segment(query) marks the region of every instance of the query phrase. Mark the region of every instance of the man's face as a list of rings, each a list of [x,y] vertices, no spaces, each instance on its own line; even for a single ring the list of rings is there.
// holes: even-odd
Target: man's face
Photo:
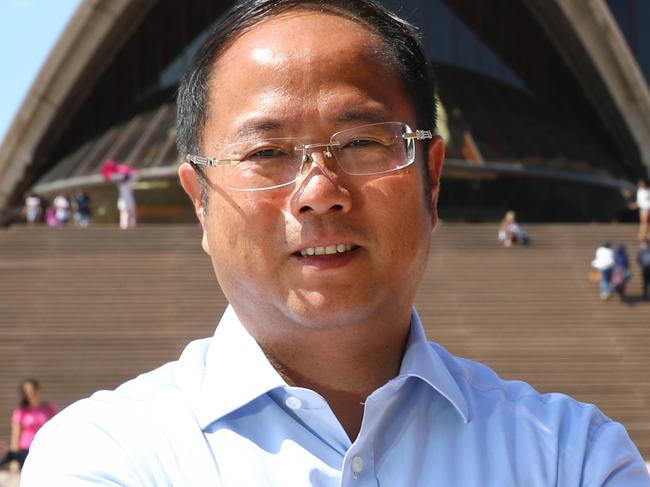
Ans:
[[[314,328],[342,326],[360,320],[409,310],[425,266],[431,231],[438,219],[428,211],[423,188],[423,144],[417,143],[417,162],[401,170],[373,176],[351,176],[340,171],[334,159],[325,159],[321,152],[294,184],[276,189],[252,192],[234,191],[224,186],[222,168],[205,168],[210,191],[208,208],[203,212],[194,173],[188,165],[181,168],[181,181],[193,200],[204,227],[203,247],[210,256],[222,289],[241,317],[255,317],[274,326],[279,322]],[[354,22],[327,14],[296,11],[262,22],[236,40],[217,60],[209,83],[209,105],[202,140],[203,155],[219,156],[219,147],[251,138],[298,137],[303,144],[328,142],[332,133],[370,123],[390,121],[406,122],[413,130],[417,128],[413,106],[394,67],[376,55],[383,46],[374,34]],[[444,151],[440,139],[432,141],[429,160],[434,200]],[[300,250],[335,246],[353,250],[329,255],[301,256]]]

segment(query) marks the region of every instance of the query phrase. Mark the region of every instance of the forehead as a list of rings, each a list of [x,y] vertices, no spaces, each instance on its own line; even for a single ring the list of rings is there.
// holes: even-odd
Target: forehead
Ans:
[[[334,14],[300,10],[281,14],[257,24],[234,40],[215,62],[209,81],[209,100],[206,118],[208,122],[224,124],[232,122],[234,118],[257,114],[270,114],[282,118],[291,113],[294,120],[301,115],[310,120],[341,117],[341,112],[357,104],[360,111],[376,111],[376,119],[381,119],[397,105],[410,105],[396,62],[389,47],[376,33],[352,20]]]
[[[372,54],[378,48],[386,51],[386,44],[380,36],[368,27],[348,17],[331,12],[321,12],[313,10],[298,8],[268,17],[253,25],[237,36],[230,45],[221,55],[222,59],[228,57],[229,51],[259,47],[263,47],[270,51],[286,51],[285,55],[291,55],[296,60],[305,61],[323,48],[327,48],[330,52],[348,55],[356,49],[362,47]],[[322,42],[327,39],[327,43]]]

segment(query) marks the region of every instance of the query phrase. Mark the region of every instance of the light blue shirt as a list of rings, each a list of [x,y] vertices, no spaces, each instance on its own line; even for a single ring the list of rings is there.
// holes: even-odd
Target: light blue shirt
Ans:
[[[34,442],[22,475],[22,487],[127,486],[131,487],[264,486],[354,486],[411,487],[420,486],[505,487],[650,486],[650,479],[641,457],[622,426],[604,416],[595,406],[580,403],[562,394],[540,394],[524,382],[503,381],[487,366],[449,355],[442,347],[428,342],[418,316],[413,312],[409,339],[399,375],[367,397],[360,436],[352,443],[324,399],[312,390],[288,386],[264,356],[263,352],[229,307],[212,338],[191,342],[179,360],[128,382],[113,391],[102,391],[69,407],[42,428]]]

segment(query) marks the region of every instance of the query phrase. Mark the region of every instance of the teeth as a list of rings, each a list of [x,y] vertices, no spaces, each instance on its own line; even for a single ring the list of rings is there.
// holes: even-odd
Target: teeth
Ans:
[[[352,245],[346,244],[335,244],[333,245],[307,248],[300,251],[301,256],[326,255],[332,255],[332,254],[348,252],[352,250]]]

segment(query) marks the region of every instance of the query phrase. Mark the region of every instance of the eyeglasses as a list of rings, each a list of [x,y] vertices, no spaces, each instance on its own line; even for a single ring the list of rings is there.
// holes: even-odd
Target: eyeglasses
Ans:
[[[255,191],[279,188],[294,183],[305,169],[306,163],[310,160],[315,163],[313,152],[321,152],[325,160],[334,158],[342,171],[349,175],[362,176],[381,174],[399,170],[412,164],[415,159],[415,140],[432,139],[432,132],[428,130],[412,130],[407,124],[399,122],[384,122],[361,126],[341,131],[332,135],[328,143],[301,144],[296,138],[273,138],[265,140],[250,140],[230,145],[223,149],[219,157],[204,157],[190,154],[186,156],[186,161],[199,165],[214,167],[222,167],[224,171],[224,182],[231,190],[246,191]]]

